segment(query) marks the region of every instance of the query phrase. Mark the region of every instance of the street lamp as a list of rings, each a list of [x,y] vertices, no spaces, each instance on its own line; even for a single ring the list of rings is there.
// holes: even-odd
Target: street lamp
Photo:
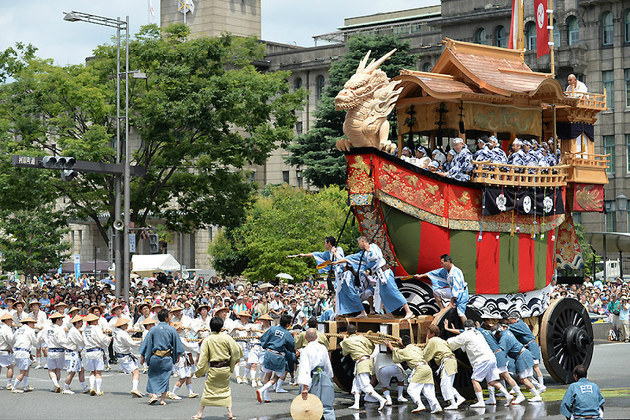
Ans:
[[[622,193],[615,198],[616,203],[616,208],[620,215],[620,219],[622,226],[618,231],[623,231],[622,227],[628,228],[627,222],[628,198]],[[627,224],[623,227],[624,222]]]
[[[123,22],[119,17],[115,19],[76,11],[64,12],[64,20],[72,22],[80,21],[110,27],[117,28],[117,72],[116,83],[117,105],[116,134],[116,164],[121,163],[120,114],[120,42],[121,30],[125,31],[126,40],[125,81],[125,148],[123,182],[124,188],[123,255],[121,255],[120,234],[114,231],[115,239],[114,244],[115,254],[114,258],[115,266],[115,291],[116,297],[120,297],[123,292],[126,302],[129,298],[130,270],[129,236],[130,220],[130,170],[129,166],[130,158],[129,133],[129,38],[129,15]],[[120,221],[121,215],[121,182],[120,177],[116,177],[115,184],[115,222]]]

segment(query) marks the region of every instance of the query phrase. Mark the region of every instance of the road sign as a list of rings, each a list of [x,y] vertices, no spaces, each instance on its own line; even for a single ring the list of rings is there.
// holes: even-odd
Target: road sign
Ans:
[[[136,253],[136,234],[134,233],[130,233],[129,236],[129,252],[132,253]]]
[[[81,269],[80,254],[75,254],[74,257],[75,276],[75,280],[79,278],[81,273]]]
[[[86,172],[108,174],[123,176],[124,164],[115,164],[99,162],[81,161],[75,161],[72,170],[79,172]],[[12,155],[12,165],[18,167],[48,169],[60,169],[53,167],[46,167],[42,157],[36,157],[17,155]],[[130,174],[132,177],[143,176],[146,171],[145,167],[130,165]]]

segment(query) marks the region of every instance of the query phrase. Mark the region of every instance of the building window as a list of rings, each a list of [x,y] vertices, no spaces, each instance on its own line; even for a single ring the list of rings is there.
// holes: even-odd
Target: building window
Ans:
[[[531,51],[535,51],[537,47],[537,43],[536,24],[533,22],[528,22],[526,25],[525,31],[525,35],[527,43],[527,49]]]
[[[209,236],[209,242],[212,242],[213,240],[213,230],[211,226],[208,230]]]
[[[556,21],[554,19],[554,27],[553,31],[554,43],[554,47],[557,48],[561,47],[561,34],[558,26]]]
[[[602,21],[602,45],[613,45],[614,26],[612,12],[605,12],[602,16],[601,23]]]
[[[299,90],[302,86],[302,79],[299,77],[294,80],[294,90]]]
[[[419,23],[414,23],[416,24],[411,24],[410,28],[410,32],[413,33],[420,33],[422,29],[422,25]]]
[[[298,135],[301,135],[303,132],[303,123],[300,121],[299,120],[296,124],[296,131]]]
[[[325,79],[323,75],[319,75],[316,79],[316,100],[320,100],[323,94],[325,82]]]
[[[608,158],[609,162],[609,166],[607,170],[607,174],[615,174],[615,139],[614,135],[603,135],[604,150],[604,154],[609,156]]]
[[[605,222],[606,232],[616,232],[616,214],[614,202],[605,202],[605,209],[606,207],[605,216]]]
[[[630,134],[626,134],[625,136],[626,144],[626,153],[627,169],[627,173],[629,173],[630,175]]]
[[[484,28],[480,28],[476,30],[474,38],[476,44],[487,45],[487,36],[486,31]]]
[[[579,41],[579,31],[578,20],[575,16],[571,16],[567,19],[568,33],[568,41],[569,45],[573,45],[578,43]]]
[[[625,11],[624,16],[624,42],[626,43],[630,43],[630,9],[629,9]]]
[[[422,67],[422,71],[426,72],[430,72],[432,67],[431,64],[432,63],[426,62],[428,63],[424,63]]]
[[[507,47],[507,40],[508,42],[506,31],[504,26],[502,25],[498,25],[500,26],[497,26],[494,32],[495,38],[495,46],[505,48]]]
[[[303,176],[302,171],[298,170],[299,171],[296,171],[297,184],[299,188],[302,188],[303,186]]]
[[[603,89],[606,93],[606,106],[610,109],[614,109],[614,72],[611,70],[607,71],[603,71],[602,74]]]
[[[409,34],[410,30],[410,25],[398,25],[400,26],[395,26],[392,31],[394,35],[404,35]]]
[[[286,171],[282,171],[283,183],[289,184],[290,179],[289,176],[289,172],[288,170]]]
[[[630,107],[630,69],[624,69],[625,86],[626,98],[626,107]]]

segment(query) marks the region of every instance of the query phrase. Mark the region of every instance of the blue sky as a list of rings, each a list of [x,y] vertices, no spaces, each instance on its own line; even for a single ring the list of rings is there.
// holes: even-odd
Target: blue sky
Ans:
[[[19,42],[34,44],[39,50],[38,55],[42,57],[53,58],[56,64],[64,65],[81,63],[97,45],[109,42],[116,29],[80,22],[63,22],[63,12],[75,10],[114,18],[130,16],[131,34],[135,34],[140,26],[150,22],[159,24],[160,0],[151,0],[155,11],[155,18],[151,17],[148,11],[149,0],[26,0],[21,2],[1,0],[2,6],[0,16],[0,51]],[[334,1],[330,0],[262,0],[262,39],[305,46],[314,46],[312,36],[331,32],[342,26],[343,18],[418,7],[439,4],[439,0],[390,0],[386,2],[351,0]],[[163,0],[176,2],[178,0]]]

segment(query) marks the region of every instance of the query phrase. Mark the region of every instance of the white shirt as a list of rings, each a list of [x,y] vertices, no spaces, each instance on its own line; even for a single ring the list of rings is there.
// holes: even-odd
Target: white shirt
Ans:
[[[134,341],[127,331],[123,330],[119,328],[115,328],[114,333],[113,348],[116,353],[125,354],[131,353],[140,346],[141,342],[139,340],[138,342]]]
[[[588,92],[587,86],[582,82],[580,81],[576,81],[576,85],[574,89],[569,83],[565,92],[569,95],[566,96],[573,97],[582,97],[585,95],[581,95]]]
[[[39,330],[43,329],[46,325],[48,319],[44,311],[38,310],[37,315],[36,315],[32,312],[29,313],[29,316],[36,320],[35,329]]]
[[[86,350],[94,348],[106,348],[109,346],[110,338],[104,334],[100,326],[96,325],[87,325],[83,332],[83,337],[85,345]]]
[[[273,310],[279,312],[284,308],[284,305],[280,299],[280,301],[276,301],[275,299],[270,302],[270,306],[271,310]]]
[[[447,342],[452,351],[461,348],[465,351],[474,369],[474,367],[479,363],[485,361],[490,361],[495,359],[494,354],[481,333],[473,328],[468,328],[463,332],[456,336],[449,338]]]
[[[37,347],[38,341],[36,335],[35,330],[31,328],[27,325],[24,325],[15,332],[14,338],[15,336],[14,353],[14,358],[26,358],[30,357],[30,350],[15,350],[18,348],[25,349],[29,349],[32,347]]]
[[[298,367],[298,375],[297,379],[299,384],[308,386],[310,388],[312,381],[311,372],[317,367],[322,367],[325,374],[329,376],[332,379],[334,375],[329,357],[328,349],[316,340],[306,344],[308,345],[300,350],[300,359]]]
[[[66,336],[65,331],[62,326],[53,324],[50,326],[45,327],[42,331],[41,338],[47,345],[48,349],[55,348],[65,348]]]
[[[0,322],[0,350],[12,350],[15,341],[13,332],[11,328],[4,322]]]
[[[68,332],[66,339],[65,346],[67,350],[74,351],[79,351],[86,346],[81,332],[73,325]]]

